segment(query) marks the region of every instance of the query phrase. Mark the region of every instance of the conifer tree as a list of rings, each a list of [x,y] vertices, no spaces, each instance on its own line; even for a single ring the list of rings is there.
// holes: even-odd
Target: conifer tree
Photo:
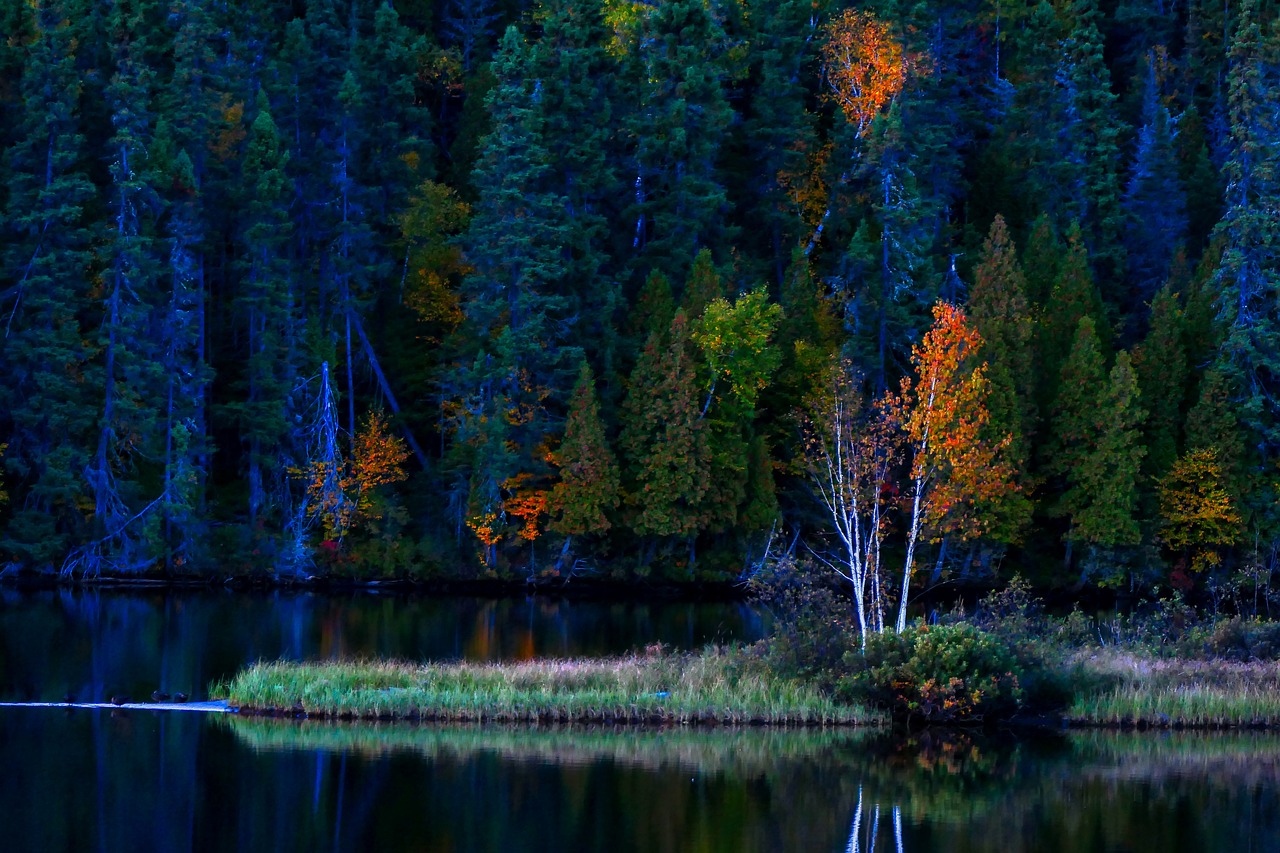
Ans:
[[[290,398],[297,372],[293,289],[285,249],[292,231],[283,202],[289,183],[285,170],[288,159],[266,97],[262,92],[257,99],[257,113],[250,128],[242,170],[246,195],[240,243],[241,290],[239,303],[244,309],[247,361],[241,386],[243,397],[227,408],[239,420],[240,436],[247,449],[248,510],[251,526],[261,520],[268,511],[286,509],[280,505],[286,490],[282,463],[292,459]]]
[[[110,26],[115,72],[107,90],[115,133],[108,145],[112,155],[109,205],[112,221],[106,248],[105,300],[99,339],[103,362],[103,396],[95,457],[88,474],[94,492],[95,542],[83,555],[86,567],[99,568],[101,559],[119,570],[135,570],[147,567],[148,548],[139,540],[137,520],[159,502],[140,492],[138,460],[159,457],[155,427],[160,409],[158,353],[147,336],[137,336],[137,330],[147,326],[157,304],[160,261],[155,250],[153,226],[144,216],[144,211],[155,206],[156,195],[147,178],[146,149],[151,133],[151,89],[143,27],[145,5],[125,0],[112,6]]]
[[[607,441],[595,392],[595,380],[589,366],[584,363],[570,401],[563,440],[554,457],[560,478],[552,490],[549,498],[550,528],[568,537],[604,534],[612,526],[609,516],[618,508],[620,500],[620,475],[617,461]]]
[[[62,558],[71,543],[85,541],[88,530],[81,507],[93,500],[84,478],[96,436],[95,371],[89,363],[91,330],[82,325],[81,313],[90,303],[90,258],[93,232],[87,209],[94,199],[94,188],[88,176],[77,112],[80,81],[76,65],[76,31],[65,24],[69,9],[65,3],[48,0],[35,8],[35,36],[19,83],[23,104],[14,144],[7,153],[11,177],[7,216],[7,280],[16,288],[3,342],[3,405],[9,436],[5,461],[16,508],[6,530],[5,551],[33,565],[47,565]]]
[[[1042,213],[1035,219],[1022,256],[1022,264],[1027,284],[1027,294],[1030,304],[1038,309],[1045,306],[1052,294],[1064,252],[1064,248],[1055,231],[1050,216]]]
[[[1036,429],[1035,376],[1032,363],[1031,337],[1034,325],[1025,294],[1025,279],[1003,217],[996,216],[984,244],[982,258],[975,270],[969,305],[969,317],[982,342],[980,356],[987,364],[986,374],[990,387],[987,402],[989,417],[987,441],[997,441],[1009,437],[1005,457],[1024,485],[1024,490],[1011,495],[1011,503],[1003,508],[1009,524],[1000,534],[1008,540],[1014,539],[1029,519],[1029,505],[1023,492],[1028,491],[1030,448]]]
[[[1104,60],[1097,0],[1074,0],[1070,5],[1072,30],[1062,44],[1059,74],[1064,148],[1058,151],[1054,164],[1058,186],[1065,195],[1060,211],[1063,219],[1080,222],[1083,237],[1099,273],[1109,279],[1116,279],[1123,270],[1123,219],[1119,173],[1119,125],[1115,115],[1110,72]]]
[[[1179,174],[1174,134],[1174,122],[1166,106],[1156,102],[1155,92],[1147,94],[1147,121],[1139,131],[1136,150],[1124,198],[1124,206],[1128,219],[1124,240],[1131,281],[1135,289],[1127,304],[1131,314],[1136,314],[1138,305],[1150,300],[1159,284],[1167,278],[1173,257],[1186,240],[1187,224],[1185,196]]]
[[[638,47],[639,103],[624,125],[634,144],[636,203],[626,218],[636,224],[634,243],[641,256],[672,278],[683,274],[703,246],[723,256],[731,231],[724,216],[728,200],[716,167],[721,145],[733,115],[723,90],[723,72],[716,58],[725,41],[723,31],[702,0],[670,0],[647,12],[643,20],[644,35]]]
[[[1068,489],[1063,498],[1064,508],[1070,513],[1072,524],[1069,538],[1101,548],[1135,545],[1141,540],[1141,532],[1137,522],[1140,464],[1145,451],[1141,442],[1141,429],[1145,413],[1140,407],[1137,382],[1128,353],[1123,351],[1116,358],[1101,407],[1090,413],[1092,441],[1078,468],[1068,472]]]
[[[1061,367],[1057,393],[1053,404],[1051,425],[1045,455],[1045,466],[1049,472],[1068,479],[1073,472],[1081,469],[1096,439],[1095,420],[1107,392],[1105,367],[1093,319],[1086,314],[1078,320],[1071,351]]]
[[[630,528],[641,536],[668,538],[692,538],[700,528],[705,495],[709,489],[712,459],[690,337],[689,323],[682,312],[676,313],[667,336],[651,335],[632,375],[630,388],[624,405],[621,442],[629,471],[628,501],[635,509]]]
[[[1180,435],[1185,409],[1183,396],[1187,383],[1188,365],[1184,341],[1183,314],[1171,282],[1166,284],[1152,301],[1149,332],[1133,356],[1133,365],[1137,374],[1142,406],[1148,413],[1145,430],[1145,445],[1147,452],[1144,458],[1143,473],[1148,484],[1153,484],[1163,479],[1176,460],[1181,446]]]
[[[1038,333],[1038,360],[1041,367],[1041,410],[1049,410],[1058,393],[1059,381],[1082,318],[1089,316],[1094,337],[1104,346],[1108,338],[1103,320],[1103,308],[1090,268],[1082,232],[1073,224],[1067,235],[1066,251],[1059,264],[1056,278],[1041,315],[1041,327]]]
[[[469,505],[482,516],[499,510],[503,483],[516,476],[539,477],[549,474],[542,448],[553,429],[546,402],[566,397],[564,366],[571,353],[562,344],[564,299],[558,286],[564,275],[564,198],[546,184],[551,158],[543,139],[543,116],[528,73],[529,51],[517,28],[509,27],[493,65],[499,82],[488,98],[493,130],[484,140],[475,178],[478,197],[463,245],[473,272],[463,280],[461,290],[466,363],[458,381],[465,412],[459,439],[474,454],[468,464],[471,495]]]
[[[1228,156],[1224,168],[1226,179],[1226,211],[1215,232],[1225,241],[1217,276],[1222,309],[1232,321],[1225,345],[1226,361],[1237,374],[1237,386],[1247,392],[1240,408],[1242,420],[1256,436],[1265,458],[1274,458],[1280,451],[1280,422],[1274,402],[1280,392],[1274,381],[1280,370],[1280,234],[1274,223],[1280,220],[1280,158],[1268,155],[1280,133],[1280,31],[1263,34],[1258,0],[1245,0],[1231,53],[1228,85],[1231,129]]]

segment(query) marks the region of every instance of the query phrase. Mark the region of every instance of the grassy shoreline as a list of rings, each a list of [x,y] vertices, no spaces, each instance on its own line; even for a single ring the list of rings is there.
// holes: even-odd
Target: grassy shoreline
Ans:
[[[1118,651],[1094,653],[1074,661],[1073,696],[1063,715],[1066,725],[1084,727],[1197,728],[1212,729],[1280,727],[1280,663],[1155,658]]]
[[[392,719],[482,722],[802,726],[848,726],[884,724],[886,717],[861,706],[840,702],[795,681],[775,676],[739,651],[709,649],[685,655],[663,654],[600,659],[550,660],[489,664],[462,663],[420,664],[393,662],[258,663],[236,675],[228,684],[215,686],[213,694],[224,698],[241,713],[372,720]]]

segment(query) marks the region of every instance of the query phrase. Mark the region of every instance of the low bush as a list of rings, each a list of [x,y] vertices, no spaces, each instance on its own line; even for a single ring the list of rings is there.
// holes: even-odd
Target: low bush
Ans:
[[[894,716],[932,722],[976,722],[1013,713],[1022,705],[1025,695],[1021,682],[1026,671],[1012,648],[998,637],[969,623],[949,625],[921,626],[902,633],[870,636],[865,653],[851,652],[845,655],[847,672],[838,685],[841,695],[848,698],[873,702],[890,709]]]

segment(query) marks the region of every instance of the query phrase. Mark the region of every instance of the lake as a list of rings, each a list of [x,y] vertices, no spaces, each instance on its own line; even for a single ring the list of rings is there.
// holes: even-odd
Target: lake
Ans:
[[[1127,734],[1091,732],[1024,737],[933,730],[895,736],[880,732],[647,730],[328,724],[187,713],[0,708],[0,849],[24,851],[346,850],[873,851],[1267,851],[1280,849],[1280,738],[1265,734]],[[415,659],[493,659],[619,652],[655,641],[688,648],[716,639],[750,639],[763,630],[763,615],[742,604],[657,604],[289,594],[50,592],[27,595],[0,590],[0,700],[98,699],[125,690],[143,698],[158,686],[202,696],[204,685],[257,658],[386,655]]]

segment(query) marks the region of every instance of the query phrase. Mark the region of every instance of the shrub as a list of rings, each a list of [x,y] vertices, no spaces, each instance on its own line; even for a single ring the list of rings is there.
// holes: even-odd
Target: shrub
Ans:
[[[1023,703],[1024,693],[1021,683],[1023,669],[1012,648],[1001,639],[970,624],[923,626],[898,634],[875,635],[869,639],[865,655],[854,651],[844,656],[849,671],[840,683],[841,693],[858,700],[876,702],[890,708],[896,717],[919,719],[928,722],[975,722],[1012,713]]]

